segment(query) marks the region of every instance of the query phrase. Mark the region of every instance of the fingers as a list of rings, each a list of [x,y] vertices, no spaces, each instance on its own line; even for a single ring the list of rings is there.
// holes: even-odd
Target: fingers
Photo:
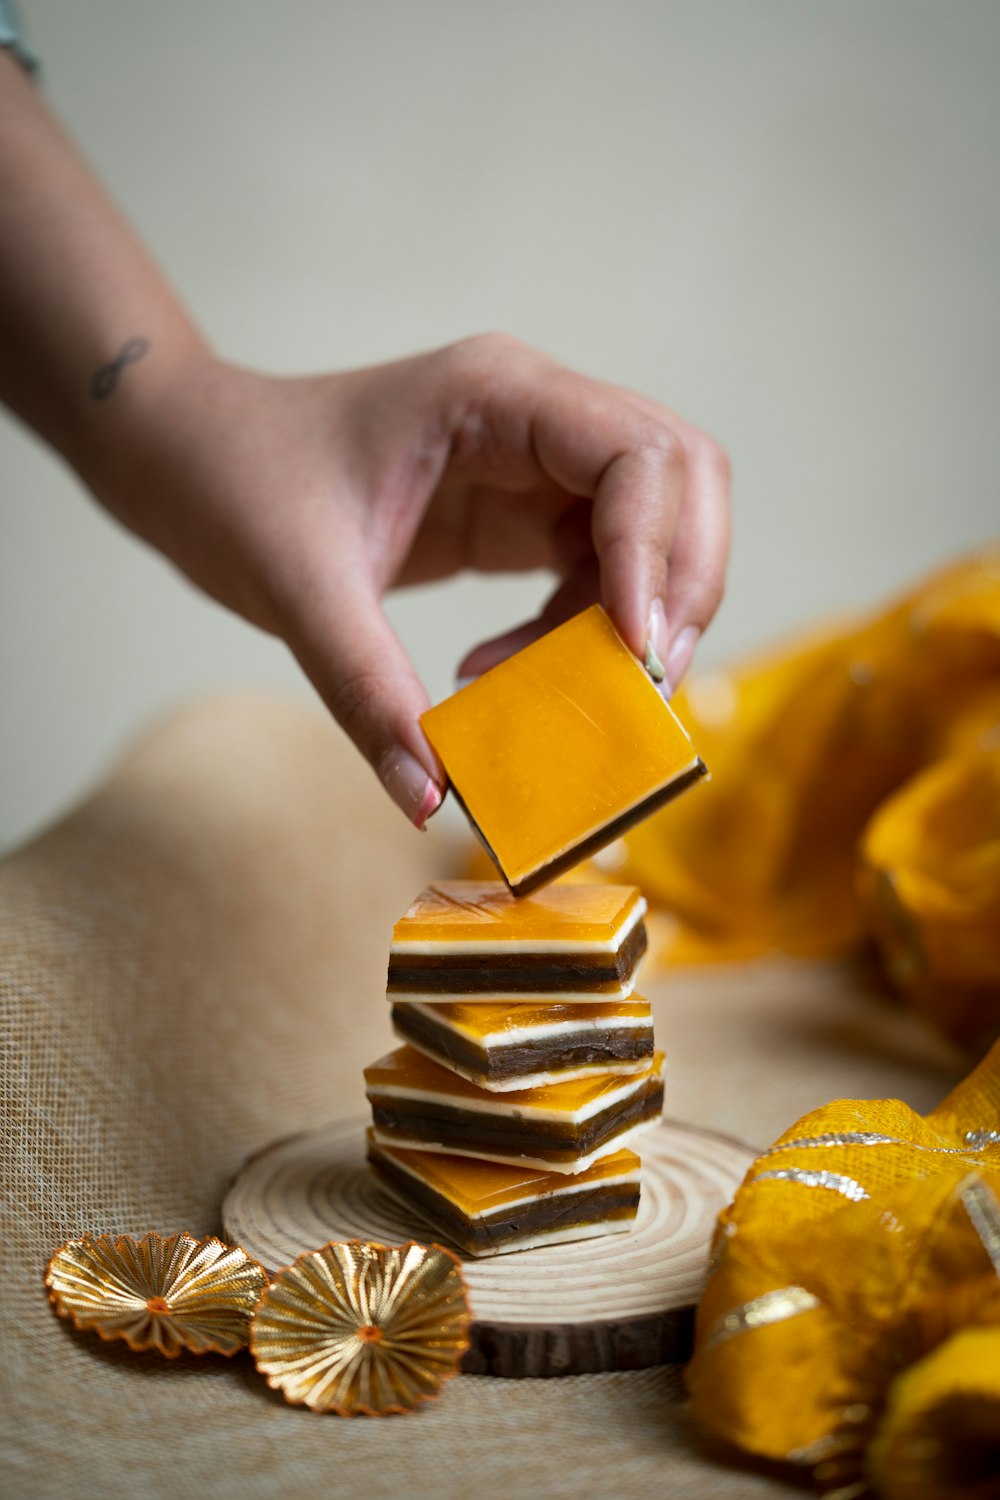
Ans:
[[[669,578],[666,603],[667,654],[663,660],[665,681],[671,692],[675,691],[689,665],[701,635],[715,614],[723,596],[730,541],[730,474],[728,461],[722,449],[703,434],[695,434],[688,442],[687,482],[669,560]]]
[[[665,594],[667,560],[684,489],[685,457],[683,443],[669,427],[649,415],[643,403],[625,393],[568,372],[541,369],[532,432],[533,449],[545,474],[571,493],[592,498],[591,537],[600,568],[601,596],[628,645],[640,659],[646,655],[651,605]]]
[[[628,645],[639,658],[645,660],[653,675],[662,679],[664,657],[669,645],[666,624],[667,565],[683,497],[686,477],[686,456],[679,438],[664,435],[656,442],[616,457],[602,476],[594,501],[593,541],[600,562],[602,598]]]
[[[376,590],[362,569],[340,568],[335,575],[318,577],[309,589],[297,589],[284,635],[332,714],[372,766],[390,796],[415,826],[421,829],[443,800],[446,778],[417,723],[430,703],[409,659],[382,610]]]
[[[629,647],[671,691],[680,682],[698,639],[721,600],[729,542],[729,474],[724,454],[711,439],[647,398],[557,368],[540,359],[534,375],[530,444],[544,474],[572,494],[592,499],[591,541],[600,569],[600,595]]]
[[[675,691],[688,668],[701,635],[715,614],[723,594],[730,539],[730,477],[725,453],[709,437],[686,426],[668,439],[664,428],[655,441],[614,461],[602,477],[594,502],[593,540],[601,565],[602,597],[625,639],[669,695]]]

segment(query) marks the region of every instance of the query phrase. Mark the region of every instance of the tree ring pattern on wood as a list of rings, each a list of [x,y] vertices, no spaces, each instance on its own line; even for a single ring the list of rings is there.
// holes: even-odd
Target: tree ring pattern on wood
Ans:
[[[709,1246],[717,1213],[730,1200],[756,1153],[732,1138],[665,1120],[635,1139],[643,1163],[641,1203],[632,1231],[479,1259],[462,1255],[473,1317],[472,1344],[462,1367],[468,1372],[512,1377],[560,1375],[643,1366],[688,1357],[694,1308],[703,1284]],[[364,1118],[356,1117],[280,1143],[253,1158],[234,1181],[222,1208],[226,1234],[272,1272],[331,1240],[362,1239],[393,1245],[412,1239],[454,1246],[413,1207],[405,1204],[366,1167]]]

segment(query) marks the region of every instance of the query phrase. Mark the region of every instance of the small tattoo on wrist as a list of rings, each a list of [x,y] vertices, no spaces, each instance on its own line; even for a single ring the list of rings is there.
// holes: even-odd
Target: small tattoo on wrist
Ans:
[[[92,377],[90,383],[90,394],[95,401],[105,401],[114,394],[121,376],[127,366],[140,360],[150,351],[151,344],[149,339],[139,336],[131,339],[124,344],[115,358],[99,368]]]

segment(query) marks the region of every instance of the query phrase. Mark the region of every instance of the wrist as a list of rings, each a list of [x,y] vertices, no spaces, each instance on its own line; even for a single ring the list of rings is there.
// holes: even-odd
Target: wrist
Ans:
[[[65,456],[96,497],[130,528],[148,537],[149,529],[141,510],[151,487],[146,481],[154,465],[163,460],[172,433],[177,441],[178,412],[184,397],[200,384],[218,361],[194,329],[187,326],[151,335],[137,334],[122,344],[116,354],[92,371],[80,418]]]

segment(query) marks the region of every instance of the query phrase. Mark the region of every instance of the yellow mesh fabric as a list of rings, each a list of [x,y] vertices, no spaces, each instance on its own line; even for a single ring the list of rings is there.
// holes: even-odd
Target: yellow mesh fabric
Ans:
[[[877,810],[861,841],[858,889],[864,914],[897,986],[955,1037],[972,1044],[996,1031],[1000,1021],[1000,752],[971,751],[949,755],[917,775]]]
[[[832,1494],[872,1475],[894,1445],[916,1443],[924,1412],[934,1411],[939,1463],[954,1487],[926,1493],[976,1494],[961,1486],[960,1435],[974,1416],[962,1398],[965,1383],[947,1383],[953,1364],[940,1351],[971,1327],[981,1326],[1000,1338],[1000,1045],[930,1114],[922,1117],[897,1100],[837,1101],[805,1116],[754,1163],[732,1206],[719,1218],[713,1271],[699,1310],[695,1355],[688,1380],[701,1418],[740,1446],[767,1457],[812,1462]],[[1000,1468],[1000,1360],[975,1365],[975,1412],[987,1402],[994,1420],[993,1461]],[[933,1354],[932,1375],[918,1379],[914,1368]],[[943,1415],[946,1397],[962,1415],[950,1425]]]
[[[774,948],[813,956],[837,950],[872,928],[883,933],[870,883],[856,884],[857,846],[867,822],[888,796],[922,768],[951,754],[964,757],[953,778],[965,785],[971,751],[987,766],[969,796],[995,796],[1000,773],[1000,545],[939,572],[879,615],[824,632],[726,672],[696,678],[675,704],[713,778],[629,834],[626,858],[613,877],[638,883],[650,901],[674,916],[674,925],[662,928],[661,959],[677,962],[746,957]],[[996,822],[983,876],[996,890]],[[925,999],[947,975],[931,966]],[[997,926],[993,922],[990,963],[996,961]],[[912,817],[905,802],[894,816]],[[938,1009],[947,1022],[947,995]],[[932,928],[934,912],[919,916]],[[937,852],[950,835],[941,829]]]
[[[891,1390],[886,1412],[868,1457],[868,1471],[887,1500],[930,1500],[963,1492],[982,1497],[997,1493],[998,1473],[997,1433],[1000,1428],[1000,1397],[997,1374],[1000,1369],[1000,1326],[969,1328],[953,1336],[897,1379]]]

